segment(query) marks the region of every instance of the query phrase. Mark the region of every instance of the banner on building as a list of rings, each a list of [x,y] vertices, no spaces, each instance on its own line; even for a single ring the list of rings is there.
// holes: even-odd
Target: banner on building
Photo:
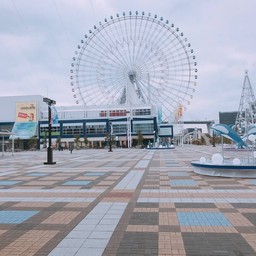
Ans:
[[[37,122],[15,122],[13,127],[12,130],[12,136],[11,134],[9,138],[12,139],[18,139],[16,138],[25,139],[29,139],[34,136],[36,136],[37,126]]]
[[[37,111],[36,102],[17,102],[16,105],[16,122],[36,122],[37,120]]]
[[[58,114],[57,110],[54,105],[49,106],[51,107],[51,123],[54,124],[58,124],[58,119],[59,121]]]

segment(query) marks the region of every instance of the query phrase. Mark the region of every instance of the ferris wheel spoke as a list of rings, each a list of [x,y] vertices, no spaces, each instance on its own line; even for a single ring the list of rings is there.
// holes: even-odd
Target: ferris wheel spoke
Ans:
[[[170,38],[167,38],[171,40],[169,45],[167,42],[170,40],[165,40],[165,42],[159,46],[158,51],[158,52],[162,52],[165,53],[166,56],[173,55],[174,55],[181,51],[182,53],[183,54],[187,56],[188,54],[186,50],[184,50],[184,46],[182,42],[182,41],[177,40],[177,38],[175,37]]]
[[[128,68],[129,66],[129,60],[128,55],[124,54],[125,45],[126,41],[123,35],[123,31],[121,29],[120,32],[117,28],[117,34],[116,43],[112,38],[112,36],[115,37],[115,33],[112,31],[112,32],[107,34],[110,39],[113,43],[114,44],[114,48],[118,54],[117,58],[121,58],[119,59],[122,60],[122,66]],[[112,29],[110,26],[110,30],[112,30]]]
[[[182,90],[178,89],[180,88],[174,87],[173,88],[171,91],[168,87],[166,90],[168,92],[172,92],[174,95],[175,96],[180,99],[180,98],[184,97],[182,98],[187,98],[187,97],[191,98],[191,95],[186,92],[187,91]]]
[[[111,50],[111,54],[120,61],[120,65],[128,67],[128,63],[129,64],[125,58],[124,57],[121,51],[121,47],[123,43],[121,40],[118,40],[119,34],[117,29],[117,33],[113,30],[111,24],[107,26],[106,25],[105,30],[106,32],[103,37],[105,41],[109,44]],[[114,26],[115,22],[112,22],[113,26]],[[115,40],[117,41],[114,41],[114,38],[117,37]]]
[[[121,57],[117,55],[113,49],[109,41],[108,40],[105,36],[103,41],[100,37],[99,39],[98,33],[93,39],[94,45],[91,47],[95,50],[91,53],[97,55],[98,49],[98,48],[94,46],[99,46],[101,51],[98,53],[102,54],[98,56],[101,58],[104,57],[104,59],[110,61],[114,64],[119,65],[124,65],[124,60],[121,60],[123,59],[118,57]],[[103,44],[100,46],[99,45],[99,43]],[[109,45],[107,44],[108,42],[109,44]],[[108,33],[107,34],[108,36]]]
[[[151,28],[150,29],[147,33],[148,36],[146,40],[149,40],[146,42],[150,42],[151,47],[147,47],[148,51],[146,50],[142,52],[141,51],[141,55],[137,56],[137,60],[139,58],[145,58],[143,57],[148,55],[155,47],[155,45],[158,45],[160,41],[159,40],[164,37],[165,37],[164,32],[165,25],[158,26],[158,23],[153,20],[152,25],[154,22],[154,26],[155,26],[153,29],[153,24]],[[162,37],[161,36],[162,34]]]
[[[124,40],[127,45],[128,49],[128,54],[126,55],[129,62],[129,66],[130,68],[132,64],[131,57],[130,41],[130,39],[129,34],[130,36],[130,34],[128,30],[129,30],[129,22],[131,19],[130,17],[129,21],[127,18],[124,18],[124,31],[123,36]]]
[[[140,24],[140,31],[141,37],[138,37],[138,42],[140,43],[136,45],[138,45],[137,49],[137,53],[135,55],[135,61],[136,61],[141,58],[138,56],[141,56],[143,47],[142,47],[146,41],[146,37],[144,37],[148,34],[146,32],[148,28],[149,23],[145,21],[148,19],[143,16],[142,16]],[[141,28],[143,25],[144,27],[144,28],[142,31]]]
[[[111,47],[111,44],[107,45],[108,39],[105,37],[104,36],[105,41],[104,41],[100,38],[99,37],[97,33],[95,37],[95,38],[92,39],[93,44],[94,43],[91,47],[93,50],[92,55],[96,54],[97,55],[102,59],[102,57],[106,57],[104,58],[116,64],[117,65],[122,65],[125,64],[121,61],[122,59],[118,57]],[[100,55],[97,54],[100,53]],[[100,44],[101,42],[101,46]],[[99,50],[100,48],[100,52]],[[99,47],[96,47],[97,46]]]
[[[148,83],[145,82],[147,81],[142,80],[141,81],[137,81],[137,84],[139,88],[141,95],[144,101],[144,103],[150,102],[149,101],[149,97],[148,92],[147,94],[149,88],[148,87]]]
[[[138,27],[137,23],[138,19],[137,20],[137,15],[136,15],[134,27],[134,33],[132,39],[133,37],[133,45],[132,52],[133,50],[132,55],[132,63],[135,63],[135,57],[136,48],[137,32],[138,29],[136,28]]]

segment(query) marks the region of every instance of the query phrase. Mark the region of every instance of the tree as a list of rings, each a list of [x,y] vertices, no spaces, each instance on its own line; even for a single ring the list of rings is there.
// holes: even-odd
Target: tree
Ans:
[[[56,140],[56,145],[58,149],[58,150],[62,150],[61,143],[61,137],[58,137]]]
[[[86,147],[87,147],[87,146],[89,142],[87,137],[84,137],[84,143]]]
[[[21,140],[18,136],[17,140],[16,138],[15,141],[14,141],[16,149],[18,149],[18,151],[21,147]]]
[[[28,142],[29,148],[30,149],[36,149],[37,143],[37,137],[36,136],[32,136],[29,140]]]
[[[46,132],[44,132],[44,135],[42,140],[43,146],[43,148],[46,148],[47,146],[47,141],[48,133]]]
[[[76,149],[79,149],[80,147],[79,143],[80,145],[80,135],[75,135],[74,141],[76,144]]]
[[[137,138],[138,142],[138,146],[142,147],[144,138],[142,133],[140,129],[138,132],[138,137]]]

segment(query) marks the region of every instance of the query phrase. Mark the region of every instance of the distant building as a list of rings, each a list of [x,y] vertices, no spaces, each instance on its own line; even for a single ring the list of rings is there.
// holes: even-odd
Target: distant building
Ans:
[[[206,121],[184,121],[180,123],[175,124],[174,127],[174,133],[175,135],[180,133],[181,130],[185,131],[185,133],[191,132],[195,130],[199,130],[203,133],[206,134],[206,133],[210,134],[210,126],[214,124],[215,123],[213,120],[210,120]]]
[[[56,146],[57,139],[61,139],[61,144],[68,148],[68,143],[74,143],[74,139],[79,136],[83,142],[86,137],[89,147],[104,147],[108,142],[107,138],[110,134],[117,146],[127,147],[128,146],[135,146],[138,136],[138,132],[141,132],[146,143],[154,141],[160,132],[163,138],[170,140],[173,135],[171,126],[167,134],[162,132],[167,130],[158,129],[158,112],[156,108],[149,104],[137,104],[127,109],[126,105],[98,106],[55,106],[58,122],[55,124],[53,119],[51,132],[53,140],[53,146]],[[38,141],[38,145],[43,143],[47,138],[48,130],[48,105],[43,101],[44,97],[39,95],[28,95],[26,96],[16,96],[0,97],[0,106],[2,110],[0,117],[0,131],[8,131],[14,134],[10,136],[4,136],[5,142],[11,137],[15,139],[19,138],[26,144],[30,138],[35,137]]]

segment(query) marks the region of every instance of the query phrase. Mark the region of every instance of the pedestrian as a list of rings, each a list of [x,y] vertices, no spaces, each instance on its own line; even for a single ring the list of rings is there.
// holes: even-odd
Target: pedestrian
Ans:
[[[69,148],[71,155],[73,150],[73,145],[71,144]]]

